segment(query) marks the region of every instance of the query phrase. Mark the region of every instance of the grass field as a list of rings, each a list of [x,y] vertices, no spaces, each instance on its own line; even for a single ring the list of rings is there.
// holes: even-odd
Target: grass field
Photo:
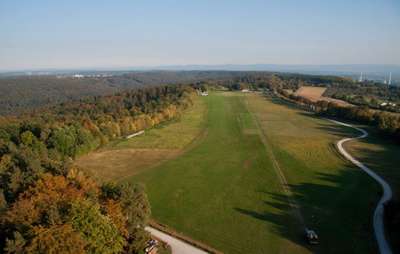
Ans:
[[[128,181],[139,181],[146,184],[154,218],[163,223],[193,238],[204,242],[226,253],[377,253],[371,227],[372,212],[378,196],[378,187],[368,176],[351,166],[337,154],[333,145],[336,140],[348,135],[354,135],[353,130],[316,118],[282,103],[253,94],[225,93],[213,93],[205,99],[208,110],[207,118],[204,124],[206,136],[194,146],[182,155],[130,177]],[[305,244],[302,238],[303,225],[294,215],[277,175],[271,156],[271,152],[288,180],[294,200],[298,203],[306,225],[317,230],[321,238],[321,244],[315,248]]]
[[[274,153],[290,185],[294,198],[299,204],[307,226],[316,229],[322,237],[321,244],[315,251],[321,253],[376,253],[376,246],[372,231],[372,213],[379,194],[379,187],[366,174],[350,165],[338,155],[334,146],[335,142],[345,136],[360,135],[352,129],[339,126],[325,120],[317,118],[280,101],[272,99],[266,100],[258,96],[251,95],[248,99],[250,110],[255,113]],[[283,199],[280,195],[276,200]]]
[[[75,163],[79,167],[83,168],[100,180],[119,180],[135,174],[181,154],[183,149],[192,144],[202,133],[207,108],[204,101],[198,97],[194,97],[194,105],[184,112],[180,118],[166,123],[146,131],[144,135],[139,136],[129,139],[122,138],[111,143],[99,150],[78,158]]]

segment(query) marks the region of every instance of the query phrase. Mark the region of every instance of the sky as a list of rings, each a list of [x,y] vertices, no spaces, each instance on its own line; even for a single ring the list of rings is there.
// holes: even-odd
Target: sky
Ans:
[[[73,0],[66,1],[58,0],[0,0],[0,70],[13,70],[55,68],[119,68],[141,66],[183,65],[252,64],[400,64],[400,0],[337,0],[333,1],[319,0],[266,0],[262,1],[250,0],[184,0],[180,1],[164,0],[115,0],[111,1]]]

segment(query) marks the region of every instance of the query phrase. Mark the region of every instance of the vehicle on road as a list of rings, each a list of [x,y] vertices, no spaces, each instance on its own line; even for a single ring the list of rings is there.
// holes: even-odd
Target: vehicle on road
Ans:
[[[314,245],[319,243],[319,238],[317,234],[316,234],[314,230],[308,229],[306,227],[305,232],[306,239],[309,244],[313,244]]]

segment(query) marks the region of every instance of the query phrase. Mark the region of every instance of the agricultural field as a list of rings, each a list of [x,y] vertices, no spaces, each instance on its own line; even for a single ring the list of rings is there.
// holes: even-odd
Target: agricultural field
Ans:
[[[377,253],[372,231],[372,213],[379,196],[379,187],[364,173],[350,165],[338,155],[334,147],[335,142],[345,136],[353,136],[357,134],[352,130],[312,116],[278,100],[263,97],[259,94],[246,94],[230,92],[216,92],[203,99],[207,108],[207,112],[200,136],[189,148],[180,148],[180,153],[130,177],[118,178],[128,181],[145,183],[152,208],[153,218],[177,231],[227,253]],[[305,243],[302,235],[305,226],[315,229],[322,238],[319,246],[310,246]],[[286,195],[278,174],[279,170],[284,174],[291,192]],[[167,137],[164,142],[152,143],[146,148],[161,149],[168,141]],[[146,144],[143,137],[126,146],[140,148],[142,144]],[[111,151],[117,147],[126,147],[123,142],[110,147],[107,151]],[[289,200],[294,201],[299,208],[291,208]],[[137,159],[131,158],[130,163],[134,164]]]
[[[207,108],[204,101],[200,97],[195,97],[193,106],[187,109],[177,120],[173,120],[146,131],[143,135],[128,139],[122,138],[111,143],[97,151],[90,153],[79,158],[74,162],[77,166],[86,170],[100,181],[109,180],[117,181],[136,174],[141,171],[177,156],[182,153],[184,149],[188,149],[202,134],[205,117],[207,112]]]
[[[332,98],[323,96],[327,88],[325,87],[301,86],[298,90],[294,92],[294,95],[302,97],[310,100],[314,102],[316,102],[320,100],[324,100],[330,102],[334,102],[340,105],[348,106],[350,104],[342,100]]]

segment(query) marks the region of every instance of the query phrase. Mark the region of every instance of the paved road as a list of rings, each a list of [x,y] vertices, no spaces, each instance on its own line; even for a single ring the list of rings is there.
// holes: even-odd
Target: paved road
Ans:
[[[363,134],[355,138],[345,138],[337,142],[337,146],[341,154],[358,167],[360,168],[377,181],[381,185],[383,190],[383,194],[381,198],[378,203],[374,213],[373,221],[373,225],[376,239],[378,243],[380,254],[391,254],[392,252],[390,247],[385,237],[384,224],[384,219],[383,221],[384,213],[384,203],[388,201],[392,198],[392,191],[388,183],[385,181],[378,175],[370,169],[360,162],[354,158],[343,148],[343,144],[348,141],[355,139],[359,139],[367,137],[368,133],[363,129],[352,126],[352,125],[329,119],[331,121],[337,124],[353,128],[361,132]]]
[[[146,230],[156,237],[170,245],[172,250],[172,254],[206,254],[208,253],[191,245],[183,241],[173,237],[152,227],[146,227]]]

